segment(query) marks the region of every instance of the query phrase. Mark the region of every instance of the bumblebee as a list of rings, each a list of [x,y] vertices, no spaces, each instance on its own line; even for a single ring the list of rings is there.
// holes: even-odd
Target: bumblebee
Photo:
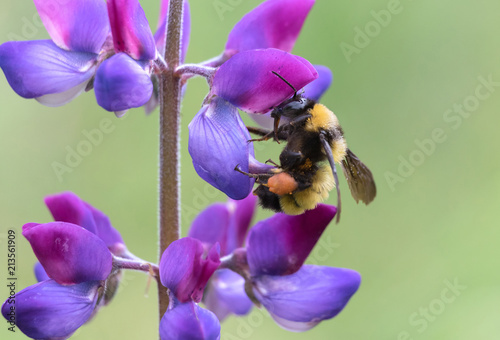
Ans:
[[[300,214],[307,210],[315,208],[317,204],[328,198],[330,190],[337,188],[337,223],[340,217],[341,205],[339,183],[335,163],[339,163],[347,180],[352,195],[356,202],[361,201],[368,205],[376,195],[376,188],[372,173],[347,146],[343,131],[335,114],[323,105],[313,100],[302,97],[289,82],[277,73],[272,72],[291,87],[295,93],[293,97],[283,102],[271,112],[271,116],[274,120],[274,131],[269,131],[261,128],[247,127],[250,132],[262,137],[258,139],[252,139],[251,142],[264,141],[273,137],[277,142],[281,140],[288,142],[279,156],[280,164],[273,163],[276,167],[268,173],[262,174],[243,173],[256,179],[259,185],[253,193],[259,196],[260,204],[265,208],[292,215]],[[281,117],[285,117],[290,121],[280,126]],[[323,163],[328,160],[329,166]]]

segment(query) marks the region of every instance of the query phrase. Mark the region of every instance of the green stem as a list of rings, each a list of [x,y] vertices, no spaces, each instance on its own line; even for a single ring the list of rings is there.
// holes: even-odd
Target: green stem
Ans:
[[[170,0],[166,37],[165,60],[169,68],[163,72],[160,78],[160,130],[159,189],[159,263],[163,253],[168,246],[180,237],[180,131],[180,111],[181,89],[180,77],[175,75],[175,69],[179,66],[180,60],[183,8],[183,0]],[[166,311],[169,303],[167,291],[158,278],[159,315],[160,319]]]

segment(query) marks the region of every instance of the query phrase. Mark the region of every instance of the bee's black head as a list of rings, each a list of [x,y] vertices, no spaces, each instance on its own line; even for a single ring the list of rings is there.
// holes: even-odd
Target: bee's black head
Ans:
[[[301,115],[305,113],[315,105],[315,101],[301,96],[300,94],[296,94],[291,98],[286,100],[276,107],[271,114],[271,117],[279,116],[283,116],[289,118],[294,118]]]

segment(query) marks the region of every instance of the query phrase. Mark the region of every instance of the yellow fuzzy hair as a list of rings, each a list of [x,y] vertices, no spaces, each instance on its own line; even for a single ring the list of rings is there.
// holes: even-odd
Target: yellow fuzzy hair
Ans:
[[[306,210],[314,209],[317,205],[329,197],[329,192],[335,187],[335,183],[330,165],[325,165],[319,168],[313,179],[311,187],[304,190],[287,195],[280,196],[280,205],[283,212],[289,215],[298,215],[302,213]]]

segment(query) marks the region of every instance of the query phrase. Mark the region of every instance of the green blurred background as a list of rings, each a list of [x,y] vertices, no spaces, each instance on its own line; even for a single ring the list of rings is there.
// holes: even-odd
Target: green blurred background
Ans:
[[[311,263],[357,269],[363,276],[361,288],[341,314],[304,334],[289,333],[278,327],[264,311],[255,310],[248,318],[229,318],[222,326],[222,339],[500,339],[499,219],[493,210],[500,205],[500,173],[498,157],[500,86],[481,87],[481,78],[500,82],[499,2],[495,0],[462,1],[402,0],[396,8],[393,0],[330,1],[318,0],[307,20],[293,52],[333,70],[335,81],[321,101],[337,113],[351,149],[371,168],[377,182],[378,196],[370,206],[357,205],[349,194],[345,180],[341,179],[344,209],[340,225],[331,224],[310,259]],[[133,110],[120,120],[97,106],[93,93],[84,94],[65,107],[49,108],[17,96],[0,76],[0,264],[0,294],[7,296],[6,231],[17,230],[18,288],[35,283],[32,267],[36,260],[28,244],[19,233],[24,222],[49,222],[51,218],[43,203],[44,195],[70,190],[108,214],[134,253],[153,262],[157,256],[158,110],[147,118],[141,110]],[[74,335],[79,339],[153,339],[157,338],[156,287],[144,274],[127,272],[115,301]],[[198,62],[219,54],[233,25],[260,1],[191,0],[192,32],[187,62]],[[188,124],[199,108],[208,87],[203,79],[191,80],[182,106],[182,194],[184,235],[196,213],[213,201],[226,199],[196,176],[187,151]],[[40,25],[32,1],[3,0],[0,6],[0,41],[45,39],[49,36]],[[82,132],[98,128],[103,119],[114,127],[75,168],[58,178],[52,167],[54,162],[64,163],[69,150],[87,139]],[[256,150],[259,159],[277,158],[281,147],[270,142]],[[159,1],[142,0],[152,27],[156,25]],[[376,13],[388,8],[399,11],[381,25],[375,22]],[[23,339],[18,330],[13,336],[0,321],[0,338]],[[357,28],[372,34],[364,41],[356,40]],[[358,49],[346,57],[347,43]],[[415,141],[425,143],[427,154],[421,152]],[[458,113],[458,105],[464,105],[469,112]],[[434,148],[428,143],[435,133],[437,137]],[[258,218],[270,215],[259,211]]]

